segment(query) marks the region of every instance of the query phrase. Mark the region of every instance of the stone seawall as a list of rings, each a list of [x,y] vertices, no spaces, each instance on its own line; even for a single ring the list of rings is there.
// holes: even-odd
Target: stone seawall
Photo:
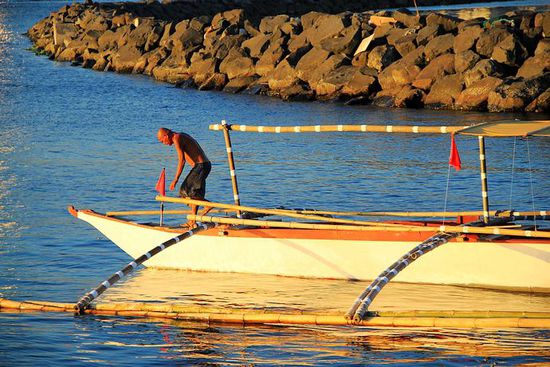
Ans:
[[[211,0],[191,3],[91,3],[66,6],[34,25],[27,33],[37,49],[60,61],[69,61],[95,70],[146,74],[170,83],[207,90],[222,90],[232,93],[266,94],[289,100],[336,100],[351,104],[374,104],[378,106],[469,110],[549,112],[550,100],[550,12],[514,11],[496,19],[460,19],[437,13],[415,15],[405,10],[348,12],[336,14],[307,11],[323,2],[274,2],[270,7],[259,1],[237,2],[246,9],[222,10],[229,4]],[[360,11],[363,1],[351,1],[351,10]],[[337,9],[338,2],[324,2]],[[278,14],[282,5],[288,14]],[[326,12],[334,9],[320,7]]]

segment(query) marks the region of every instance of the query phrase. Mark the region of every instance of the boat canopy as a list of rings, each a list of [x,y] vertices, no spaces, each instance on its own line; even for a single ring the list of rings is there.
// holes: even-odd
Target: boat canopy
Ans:
[[[490,137],[514,137],[537,136],[541,136],[550,137],[550,120],[522,121],[508,120],[510,121],[500,121],[483,123],[476,125],[457,131],[456,134]]]

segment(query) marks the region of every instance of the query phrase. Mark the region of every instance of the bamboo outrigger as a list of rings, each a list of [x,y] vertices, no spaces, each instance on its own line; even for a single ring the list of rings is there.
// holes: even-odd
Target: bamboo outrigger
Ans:
[[[370,313],[367,308],[383,286],[393,278],[398,282],[442,284],[550,293],[550,231],[537,225],[523,226],[515,221],[529,219],[548,220],[548,211],[490,211],[484,145],[484,137],[550,137],[550,121],[505,121],[466,126],[317,125],[307,126],[262,126],[214,124],[209,129],[224,132],[235,205],[161,196],[155,198],[163,203],[190,204],[214,207],[216,215],[200,216],[181,211],[126,211],[103,214],[69,207],[70,214],[94,226],[136,260],[83,297],[76,307],[80,313],[101,313],[244,323],[255,322],[287,322],[346,325],[409,326],[485,326],[548,327],[548,315],[518,317],[510,315],[482,319],[475,314],[450,319],[439,313],[423,319],[417,315],[386,316]],[[307,133],[338,132],[369,133],[451,134],[476,136],[479,142],[482,195],[482,210],[451,212],[392,212],[327,211],[306,209],[260,208],[241,205],[229,131],[271,133]],[[204,312],[168,311],[150,310],[146,306],[94,305],[89,303],[120,278],[142,264],[149,267],[170,268],[206,271],[274,274],[288,276],[374,280],[346,315],[330,316],[249,315],[245,313],[221,317],[217,311],[205,316]],[[177,213],[204,224],[206,229],[191,238],[181,227],[129,221],[124,216],[160,214]],[[18,304],[2,299],[0,308],[58,310],[67,308],[38,302]],[[385,217],[392,218],[420,218],[406,221],[391,219],[383,221],[357,219],[357,217]],[[176,238],[189,237],[183,246],[165,246]],[[403,271],[413,261],[428,252],[419,262]],[[446,220],[452,216],[457,220]]]

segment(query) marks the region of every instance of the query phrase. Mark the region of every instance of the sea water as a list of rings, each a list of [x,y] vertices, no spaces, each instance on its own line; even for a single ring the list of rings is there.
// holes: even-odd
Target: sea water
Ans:
[[[141,76],[97,72],[49,60],[28,50],[32,44],[23,34],[31,25],[66,3],[53,1],[0,2],[0,298],[73,302],[127,263],[131,259],[94,229],[66,213],[67,204],[99,211],[157,209],[154,187],[161,169],[166,166],[168,179],[174,175],[177,160],[173,150],[156,142],[155,131],[162,126],[188,132],[199,141],[214,165],[207,186],[207,199],[231,203],[232,193],[222,134],[208,130],[208,124],[224,120],[235,124],[266,125],[327,124],[462,125],[506,118],[548,119],[548,115],[503,114],[354,107],[333,103],[286,103],[273,98],[181,89]],[[68,366],[279,365],[508,365],[538,365],[549,362],[549,331],[541,329],[399,329],[290,326],[227,326],[127,318],[45,313],[0,313],[0,366],[64,365]],[[477,210],[481,208],[477,138],[456,137],[464,168],[458,172],[448,170],[449,136],[353,134],[232,134],[242,204],[255,206],[369,211],[392,210],[412,211]],[[344,312],[368,283],[339,280],[314,280],[240,274],[215,274],[142,268],[103,294],[103,301],[197,304],[221,307]],[[550,142],[542,139],[487,139],[491,209],[541,210],[550,207]],[[384,289],[370,309],[379,310],[426,309],[550,311],[549,296],[441,286],[412,286],[395,283]]]

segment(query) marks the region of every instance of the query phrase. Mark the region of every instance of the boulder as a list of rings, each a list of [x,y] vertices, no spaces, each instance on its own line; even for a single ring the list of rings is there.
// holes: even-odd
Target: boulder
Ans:
[[[336,15],[324,14],[318,17],[313,26],[314,30],[308,32],[308,40],[313,46],[322,48],[321,41],[328,38],[333,38],[338,36],[346,27],[345,21],[345,17],[341,15]],[[304,30],[306,30],[306,27],[304,23]],[[303,18],[301,22],[304,22]]]
[[[309,89],[308,85],[298,80],[296,82],[284,88],[278,90],[274,93],[269,93],[276,96],[285,101],[307,101],[311,100],[315,98],[315,93],[310,89]]]
[[[430,13],[426,18],[426,24],[429,26],[438,25],[442,27],[446,32],[451,32],[456,30],[461,20],[455,17],[450,16],[437,13]]]
[[[530,112],[549,112],[550,110],[550,88],[548,88],[536,98],[526,107],[525,111]]]
[[[397,52],[393,46],[383,45],[382,46],[378,46],[368,53],[367,66],[374,69],[378,71],[382,70],[400,58],[399,54]]]
[[[439,56],[434,59],[420,72],[412,83],[413,87],[424,90],[429,90],[434,82],[444,76],[450,74],[454,74],[455,70],[454,65],[454,54],[445,54]]]
[[[222,90],[226,84],[227,82],[227,77],[225,74],[221,73],[214,73],[207,78],[198,88],[200,90]]]
[[[314,47],[309,51],[297,62],[296,67],[296,72],[298,77],[303,80],[309,80],[310,76],[318,66],[327,60],[331,54],[330,52],[320,48]]]
[[[410,35],[414,35],[414,39],[416,39],[416,30],[413,28],[393,28],[391,29],[390,29],[386,37],[387,43],[393,46],[397,42],[404,37]]]
[[[347,63],[348,59],[343,55],[332,55],[323,62],[317,65],[312,69],[305,73],[301,73],[300,79],[308,83],[310,87],[310,89],[315,90],[316,88],[316,84],[321,81],[324,77],[333,71],[341,67]]]
[[[161,35],[160,33],[160,29],[156,28],[153,21],[148,20],[143,22],[137,27],[130,31],[127,37],[127,41],[126,45],[132,46],[140,49],[144,49],[148,39],[151,34],[154,34],[156,38],[156,41],[160,40]]]
[[[255,74],[254,67],[254,63],[252,59],[246,56],[245,56],[243,52],[236,49],[231,49],[227,57],[220,62],[219,69],[220,72],[226,74],[229,79],[233,79],[239,77],[246,77],[251,76]]]
[[[373,94],[372,93],[378,90],[379,86],[376,78],[368,74],[364,74],[362,70],[358,68],[350,79],[342,88],[341,93],[344,98],[369,97]]]
[[[486,30],[480,34],[479,38],[476,43],[475,49],[477,54],[484,56],[488,58],[493,54],[494,47],[510,35],[507,29],[501,28],[493,28]]]
[[[200,58],[192,61],[188,69],[189,74],[191,74],[196,84],[199,85],[203,84],[209,77],[215,73],[219,72],[218,64],[219,60],[217,59],[207,57],[203,59]]]
[[[461,92],[456,100],[455,107],[459,109],[468,110],[486,110],[489,93],[495,90],[504,81],[495,77],[489,76],[475,82]]]
[[[517,78],[508,78],[500,85],[488,94],[488,103],[487,107],[490,112],[522,112],[530,103],[547,89],[550,84],[550,72],[529,79]]]
[[[247,50],[250,56],[256,58],[260,58],[263,53],[268,48],[270,36],[263,34],[258,34],[258,35],[250,38],[242,42],[241,47],[246,50]]]
[[[530,78],[539,75],[548,71],[550,71],[550,52],[549,52],[536,55],[527,59],[519,69],[516,75],[519,77]]]
[[[290,16],[282,14],[284,15],[269,16],[263,17],[260,22],[259,27],[259,31],[265,34],[269,33],[273,33],[276,28],[280,28],[283,24],[289,21]]]
[[[282,60],[277,66],[267,77],[270,90],[276,91],[284,89],[289,87],[294,84],[298,82],[298,77],[296,71],[286,60]]]
[[[257,75],[263,76],[267,75],[274,70],[277,65],[283,58],[285,54],[284,43],[284,39],[277,39],[270,43],[270,45],[266,51],[263,54],[255,65],[255,71]]]
[[[340,53],[348,55],[352,55],[361,41],[361,29],[357,26],[349,26],[336,35],[331,37],[327,37],[321,40],[319,44],[321,48],[334,53]],[[312,46],[314,43],[312,41]]]
[[[123,45],[113,56],[111,60],[113,70],[123,73],[131,73],[138,60],[142,55],[141,51],[137,47],[133,45]]]
[[[412,33],[414,34],[408,34],[396,41],[394,46],[397,51],[400,55],[402,57],[406,56],[408,54],[413,51],[417,48],[416,41],[416,34]]]
[[[380,84],[383,90],[390,89],[394,89],[413,82],[420,72],[425,63],[424,51],[424,47],[421,46],[414,51],[408,54],[403,58],[395,62],[379,73],[378,78]]]
[[[323,98],[330,98],[334,96],[347,84],[351,81],[358,69],[353,66],[349,65],[347,66],[342,66],[327,73],[319,82],[315,84],[315,91],[318,97]]]
[[[420,46],[424,46],[428,44],[431,40],[440,35],[443,33],[443,29],[440,25],[436,24],[437,25],[426,26],[420,29],[417,34],[416,37],[416,44]]]
[[[447,75],[435,81],[426,97],[424,102],[427,107],[435,109],[448,109],[453,108],[456,101],[463,89],[464,85],[461,74],[453,74],[451,75]]]
[[[392,13],[392,17],[397,21],[403,24],[409,28],[420,27],[425,24],[425,16],[417,16],[406,9],[398,9]]]
[[[212,19],[211,23],[212,27],[217,28],[223,26],[224,22],[227,22],[227,24],[232,25],[242,26],[245,19],[245,11],[242,9],[235,9],[226,11],[216,14]]]
[[[469,87],[476,82],[487,77],[488,76],[492,76],[500,78],[504,77],[504,73],[501,65],[496,62],[492,60],[487,59],[483,59],[474,66],[469,70],[464,73],[464,80],[467,87]]]
[[[224,92],[235,93],[239,93],[247,88],[251,85],[258,79],[257,76],[242,76],[244,77],[239,77],[231,80],[226,84],[224,88],[223,87]]]
[[[527,50],[517,38],[514,34],[510,34],[495,47],[494,48],[491,57],[494,60],[502,64],[514,67],[519,67],[528,56]]]
[[[480,56],[471,50],[466,50],[455,55],[454,62],[455,71],[458,73],[464,72],[470,69],[479,62]]]
[[[482,28],[478,26],[474,26],[466,28],[455,37],[453,45],[454,53],[457,54],[474,48],[478,39],[483,32]]]
[[[78,31],[77,27],[72,23],[63,23],[55,22],[53,25],[53,45],[63,45],[67,42],[77,37]]]
[[[398,92],[395,96],[394,101],[394,106],[400,108],[422,108],[424,104],[425,94],[422,90],[414,88],[409,85],[404,85]]]
[[[450,52],[452,52],[454,43],[454,37],[451,33],[447,34],[436,37],[429,42],[425,47],[424,54],[425,52],[426,60],[428,61],[432,60],[439,55]]]

